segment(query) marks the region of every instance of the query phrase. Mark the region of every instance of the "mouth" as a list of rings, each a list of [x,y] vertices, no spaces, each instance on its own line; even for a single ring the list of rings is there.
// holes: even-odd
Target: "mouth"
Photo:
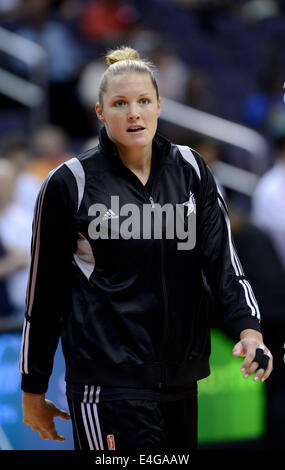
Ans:
[[[127,129],[128,134],[129,133],[136,134],[143,132],[145,129],[144,127],[140,126],[133,126],[135,127],[131,127]]]

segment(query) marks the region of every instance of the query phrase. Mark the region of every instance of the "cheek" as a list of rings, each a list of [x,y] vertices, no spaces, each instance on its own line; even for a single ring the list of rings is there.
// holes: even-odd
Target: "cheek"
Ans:
[[[154,111],[150,111],[145,115],[145,119],[153,128],[156,127],[157,123],[158,117],[157,113]]]
[[[107,124],[109,128],[111,128],[115,130],[120,128],[122,125],[122,116],[121,116],[117,114],[110,114],[106,116],[106,124]]]
[[[145,111],[145,115],[149,120],[153,120],[153,121],[157,120],[159,114],[158,109],[157,110],[154,106],[153,108],[146,110]]]

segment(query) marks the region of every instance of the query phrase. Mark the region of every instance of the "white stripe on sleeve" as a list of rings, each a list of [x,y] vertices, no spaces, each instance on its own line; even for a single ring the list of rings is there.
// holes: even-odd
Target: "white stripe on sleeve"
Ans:
[[[231,231],[230,220],[226,208],[226,204],[222,195],[218,187],[218,201],[226,223],[228,235],[228,239],[230,252],[231,260],[232,265],[237,276],[243,276],[245,275],[240,261],[232,241],[232,236]],[[253,293],[252,288],[249,282],[245,279],[238,281],[242,285],[245,295],[246,302],[250,309],[252,315],[257,317],[260,321],[260,313],[259,309],[258,304]]]

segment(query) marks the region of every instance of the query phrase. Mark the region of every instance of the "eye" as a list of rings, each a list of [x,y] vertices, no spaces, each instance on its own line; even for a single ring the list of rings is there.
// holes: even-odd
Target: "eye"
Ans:
[[[124,100],[119,100],[115,102],[114,105],[116,107],[121,107],[125,105],[126,104]]]
[[[140,101],[141,104],[146,104],[150,103],[150,100],[147,98],[144,98],[140,99]]]

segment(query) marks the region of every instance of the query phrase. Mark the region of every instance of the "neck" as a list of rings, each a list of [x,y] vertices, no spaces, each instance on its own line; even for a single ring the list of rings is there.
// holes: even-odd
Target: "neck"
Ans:
[[[136,174],[137,177],[145,184],[149,176],[151,167],[152,145],[142,149],[141,148],[135,149],[128,149],[117,146],[118,152],[121,160],[124,165]]]

